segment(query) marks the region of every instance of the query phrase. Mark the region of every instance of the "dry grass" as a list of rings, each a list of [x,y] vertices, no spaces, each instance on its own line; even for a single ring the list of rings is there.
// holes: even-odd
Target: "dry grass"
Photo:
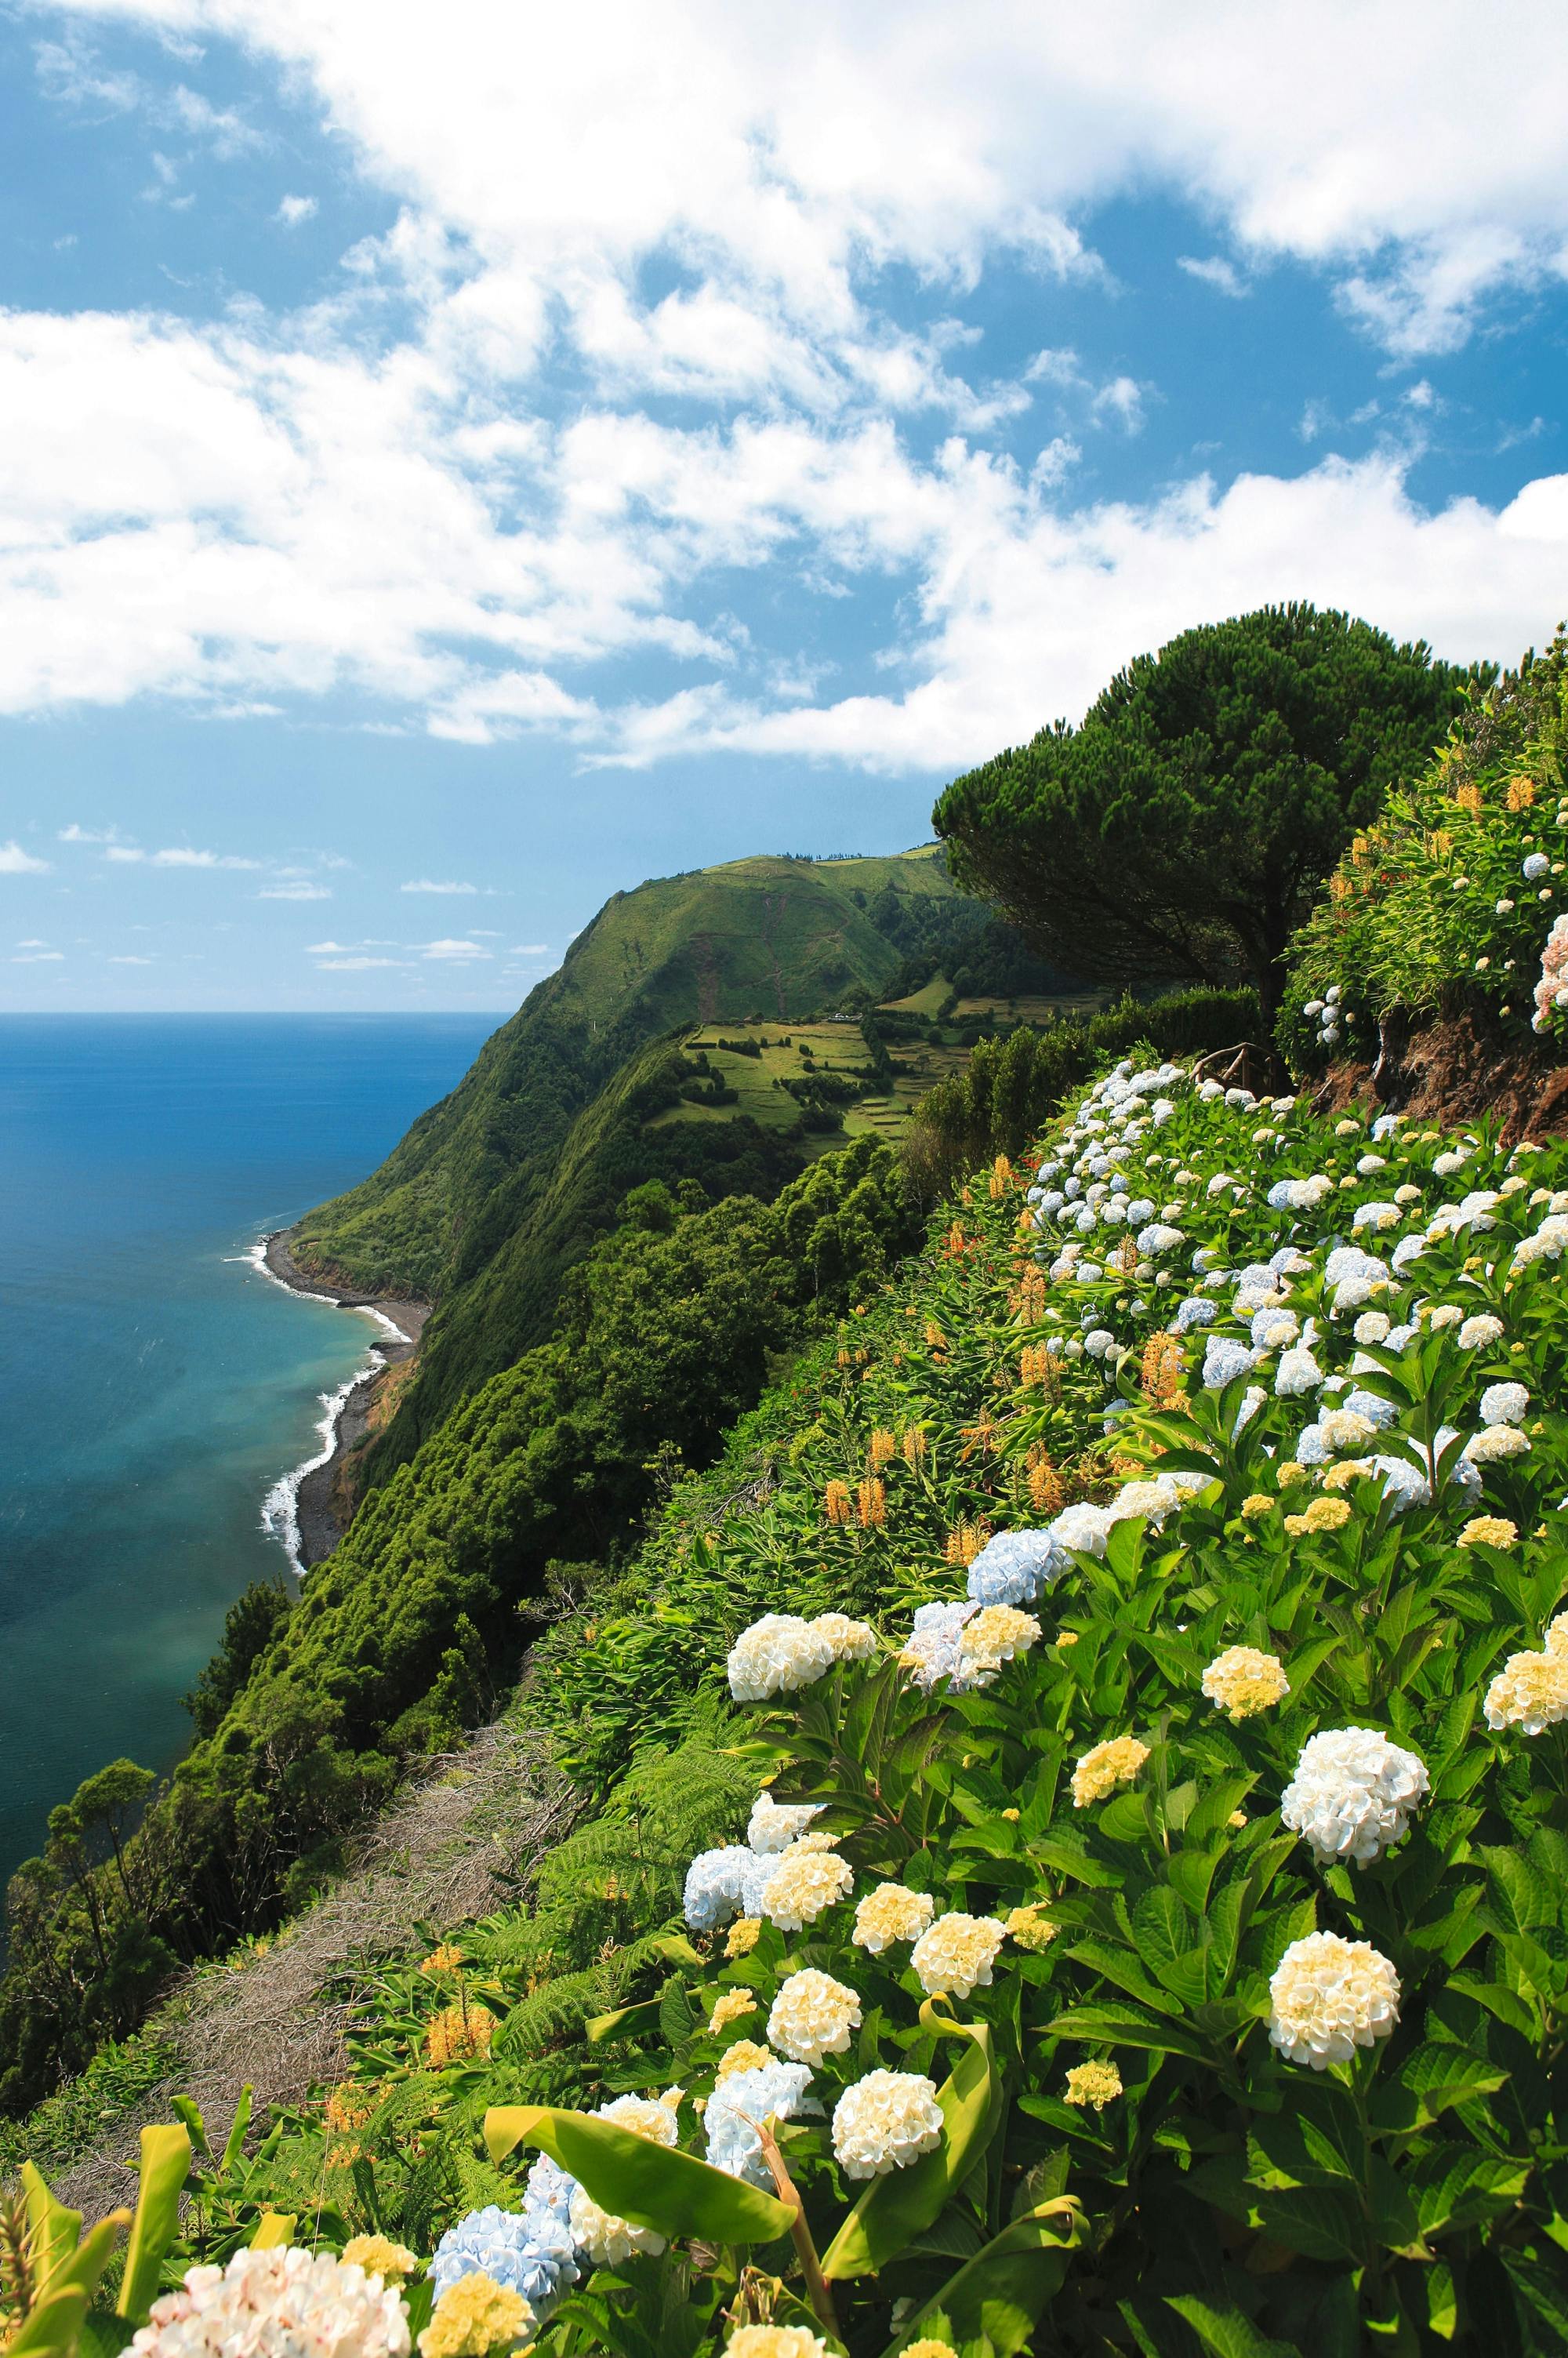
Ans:
[[[169,2117],[168,2096],[189,2093],[210,2119],[227,2125],[244,2084],[253,2086],[255,2111],[299,2101],[315,2082],[336,2081],[345,2074],[344,2027],[355,2009],[351,1995],[327,2001],[323,1985],[406,1946],[422,1919],[450,1927],[491,1912],[541,1856],[569,1832],[581,1803],[569,1787],[543,1765],[535,1738],[503,1719],[481,1731],[463,1753],[445,1757],[377,1823],[350,1873],[264,1951],[225,1965],[197,1968],[170,1995],[168,2008],[180,2065],[133,2114],[116,2118],[102,2144],[54,2180],[59,2198],[93,2220],[119,2203],[135,2201],[135,2176],[127,2164],[142,2123]]]

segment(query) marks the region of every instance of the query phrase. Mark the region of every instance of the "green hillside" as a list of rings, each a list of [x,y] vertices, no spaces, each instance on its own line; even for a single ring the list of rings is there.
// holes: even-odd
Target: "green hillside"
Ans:
[[[768,1196],[827,1146],[866,1130],[888,1137],[952,1059],[925,1040],[878,1071],[855,1022],[777,1033],[817,1014],[856,1012],[946,967],[1011,988],[1046,980],[984,905],[956,892],[937,847],[886,857],[821,861],[762,856],[649,882],[611,898],[572,946],[563,965],[490,1040],[458,1089],[416,1122],[386,1163],[361,1185],[306,1217],[293,1240],[301,1265],[368,1289],[413,1289],[437,1302],[418,1368],[362,1469],[375,1482],[410,1455],[459,1401],[548,1333],[563,1276],[611,1225],[625,1193],[650,1179],[697,1181],[708,1201],[742,1192]],[[750,1028],[768,1042],[764,1059],[726,1054],[720,1039]]]

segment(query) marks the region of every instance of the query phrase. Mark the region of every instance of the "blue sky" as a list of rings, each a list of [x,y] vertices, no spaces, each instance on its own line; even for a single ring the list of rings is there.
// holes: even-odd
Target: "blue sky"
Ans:
[[[1478,46],[1466,8],[1328,0],[1303,23],[1217,0],[1190,12],[1116,0],[1089,14],[1027,0],[749,12],[679,0],[536,13],[481,0],[429,9],[376,0],[114,0],[70,11],[33,0],[0,23],[0,1008],[512,1006],[618,886],[752,849],[890,849],[925,838],[933,792],[959,769],[1087,701],[1119,664],[1187,623],[1291,595],[1348,606],[1448,655],[1512,657],[1567,611],[1568,32],[1557,9],[1519,6],[1509,40]]]

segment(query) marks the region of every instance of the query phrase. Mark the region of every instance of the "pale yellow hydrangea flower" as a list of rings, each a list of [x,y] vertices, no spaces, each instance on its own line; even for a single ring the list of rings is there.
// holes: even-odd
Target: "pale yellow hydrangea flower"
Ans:
[[[1078,1809],[1106,1797],[1121,1785],[1133,1780],[1149,1757],[1149,1747],[1134,1737],[1121,1736],[1097,1744],[1076,1762],[1072,1779],[1073,1804]]]
[[[732,2044],[719,2060],[715,2071],[715,2085],[721,2085],[725,2080],[736,2073],[757,2068],[773,2060],[769,2047],[749,2039],[741,2039]]]
[[[1313,1500],[1304,1512],[1285,1517],[1285,1531],[1292,1535],[1335,1531],[1344,1527],[1351,1518],[1351,1506],[1343,1498],[1321,1496]]]
[[[1485,1698],[1484,1710],[1489,1726],[1496,1731],[1517,1725],[1526,1736],[1537,1736],[1568,1717],[1568,1646],[1549,1644],[1548,1650],[1519,1652],[1509,1658],[1502,1671],[1493,1680]]]
[[[421,2358],[487,2358],[487,2353],[513,2351],[528,2339],[535,2314],[525,2299],[511,2288],[502,2286],[481,2270],[467,2274],[449,2286],[438,2301],[429,2324],[417,2337]]]
[[[1291,1692],[1282,1663],[1274,1655],[1248,1646],[1233,1646],[1223,1650],[1203,1671],[1201,1684],[1205,1696],[1226,1712],[1236,1724],[1281,1701]]]
[[[858,1905],[851,1940],[872,1953],[881,1953],[894,1942],[916,1941],[933,1922],[935,1904],[930,1896],[894,1883],[883,1883],[861,1898]]]
[[[1123,2083],[1115,2063],[1091,2061],[1070,2069],[1066,2075],[1065,2100],[1070,2104],[1084,2107],[1093,2106],[1098,2112],[1123,2093]]]
[[[389,2281],[409,2277],[420,2267],[419,2258],[407,2248],[380,2234],[366,2234],[353,2237],[344,2245],[341,2257],[345,2265],[357,2265],[368,2274],[375,2274]]]
[[[1502,1548],[1515,1545],[1519,1536],[1517,1525],[1509,1518],[1483,1516],[1471,1519],[1459,1533],[1457,1543],[1461,1548],[1483,1544]]]
[[[1044,1916],[1040,1903],[1027,1903],[1011,1909],[1005,1922],[1007,1935],[1025,1951],[1035,1953],[1043,1952],[1057,1936],[1059,1928]]]
[[[1255,1493],[1248,1496],[1242,1502],[1240,1511],[1243,1517],[1249,1520],[1258,1520],[1271,1512],[1276,1502],[1271,1494]]]
[[[762,1931],[761,1918],[742,1917],[738,1919],[730,1926],[725,1943],[725,1954],[729,1960],[735,1961],[748,1954],[755,1948]]]
[[[727,2358],[829,2358],[825,2341],[805,2327],[767,2325],[749,2325],[735,2330],[725,2346]]]
[[[758,2001],[750,1990],[736,1989],[722,1993],[715,2005],[708,2023],[710,2033],[719,2034],[730,2024],[756,2010]]]

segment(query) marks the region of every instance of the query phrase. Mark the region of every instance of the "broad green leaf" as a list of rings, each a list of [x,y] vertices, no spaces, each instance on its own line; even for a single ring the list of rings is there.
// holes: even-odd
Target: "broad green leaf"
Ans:
[[[1219,2358],[1298,2358],[1294,2347],[1266,2336],[1235,2306],[1219,2309],[1193,2295],[1166,2297],[1166,2304],[1190,2325],[1206,2347]]]
[[[189,2136],[194,2152],[210,2158],[211,2150],[207,2138],[203,2115],[193,2098],[177,2093],[169,2098],[170,2107]]]
[[[904,2327],[884,2357],[893,2358],[913,2342],[935,2337],[958,2348],[986,2339],[999,2358],[1012,2358],[1025,2347],[1043,2309],[1059,2288],[1072,2253],[1082,2241],[1088,2224],[1075,2197],[1051,2199],[1024,2214],[978,2252]]]
[[[297,2215],[269,2211],[264,2212],[250,2240],[250,2248],[264,2249],[287,2245],[291,2240],[297,2222]]]
[[[29,2234],[37,2258],[38,2280],[46,2288],[78,2246],[83,2214],[60,2204],[31,2161],[23,2163],[21,2172]]]
[[[1394,2078],[1379,2085],[1369,2111],[1375,2126],[1397,2131],[1427,2125],[1450,2107],[1492,2093],[1508,2082],[1508,2071],[1461,2046],[1431,2040],[1407,2061]]]
[[[140,2321],[146,2316],[157,2293],[163,2259],[178,2231],[179,2197],[190,2169],[192,2152],[189,2136],[183,2125],[156,2125],[141,2131],[139,2186],[116,2310],[119,2315]]]
[[[81,2286],[69,2286],[38,2302],[7,2348],[7,2358],[74,2358],[91,2296]]]
[[[1101,2004],[1067,2010],[1046,2026],[1048,2035],[1101,2044],[1126,2045],[1184,2057],[1212,2068],[1214,2058],[1210,2049],[1169,2020],[1153,2017],[1132,2007]]]
[[[968,2034],[952,2073],[936,2093],[946,2127],[941,2145],[909,2166],[872,2180],[863,2191],[824,2256],[822,2272],[831,2280],[875,2273],[935,2221],[951,2192],[959,2186],[988,2142],[1000,2110],[1000,2088],[990,2053],[989,2031],[987,2027],[962,2026]]]
[[[584,2026],[588,2043],[597,2044],[614,2038],[640,2035],[657,2028],[663,1999],[655,1998],[623,2006],[589,2019]]]
[[[1305,2256],[1328,2261],[1360,2263],[1366,2258],[1366,2235],[1355,2198],[1328,2187],[1303,2187],[1263,2193],[1256,2205],[1268,2235]]]
[[[499,2162],[520,2143],[536,2144],[581,2183],[588,2194],[605,2210],[667,2236],[695,2236],[718,2243],[767,2243],[790,2230],[795,2213],[790,2206],[682,2151],[663,2147],[595,2116],[544,2105],[492,2108],[484,2115],[483,2135],[492,2160]]]
[[[89,2309],[83,2320],[78,2343],[78,2358],[118,2358],[118,2353],[129,2346],[135,2330],[129,2320],[119,2317],[110,2309],[94,2307]]]

